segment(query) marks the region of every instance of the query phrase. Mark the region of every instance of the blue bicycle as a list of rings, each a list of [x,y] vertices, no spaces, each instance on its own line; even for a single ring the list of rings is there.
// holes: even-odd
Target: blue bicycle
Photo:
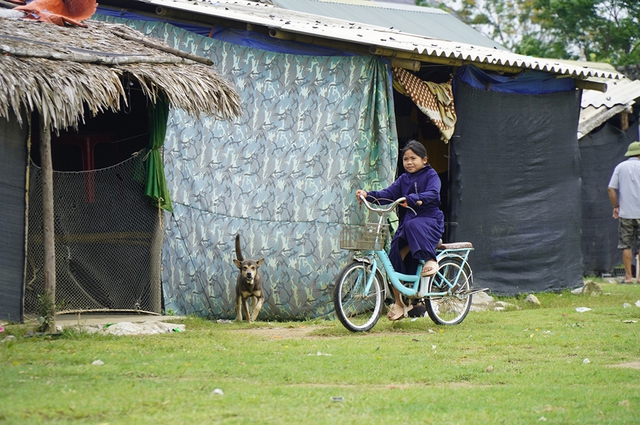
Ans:
[[[340,248],[361,252],[363,255],[356,255],[352,262],[343,268],[336,279],[333,297],[336,315],[342,324],[352,332],[368,331],[376,324],[383,310],[384,302],[388,292],[387,275],[390,283],[403,295],[405,306],[417,299],[424,302],[428,315],[436,324],[453,325],[461,323],[467,315],[471,306],[473,294],[487,290],[487,288],[477,289],[472,288],[473,278],[471,267],[468,261],[469,255],[474,246],[468,242],[440,244],[437,249],[437,260],[440,267],[434,276],[421,277],[422,263],[414,275],[403,274],[395,271],[385,250],[389,233],[384,215],[406,200],[404,197],[386,206],[373,205],[362,198],[363,204],[370,211],[379,215],[378,223],[367,223],[363,226],[346,226],[340,234]]]

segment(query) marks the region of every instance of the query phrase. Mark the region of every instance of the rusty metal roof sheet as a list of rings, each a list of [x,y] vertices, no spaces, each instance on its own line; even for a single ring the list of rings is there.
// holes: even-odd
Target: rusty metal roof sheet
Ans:
[[[503,50],[507,50],[503,46],[463,22],[448,12],[438,8],[364,0],[272,0],[273,3],[286,9],[346,20],[352,20],[382,27],[392,27],[405,33],[420,35],[438,39],[447,40]]]
[[[266,27],[276,32],[305,36],[307,40],[320,40],[332,42],[345,42],[368,47],[373,54],[458,66],[466,64],[473,64],[491,69],[510,71],[526,69],[536,70],[583,79],[592,77],[611,78],[622,78],[619,72],[592,68],[587,61],[582,64],[567,63],[562,61],[525,56],[494,48],[490,48],[402,32],[394,28],[371,25],[352,20],[346,20],[285,9],[261,2],[246,0],[131,0],[125,3],[130,7],[136,3],[154,6],[159,14],[164,10],[176,10],[193,14],[222,18]],[[102,7],[114,2],[107,0],[101,2]]]

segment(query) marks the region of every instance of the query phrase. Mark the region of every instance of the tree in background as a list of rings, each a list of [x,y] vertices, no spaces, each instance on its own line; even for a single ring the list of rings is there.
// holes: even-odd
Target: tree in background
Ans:
[[[640,8],[637,0],[461,0],[457,15],[463,21],[516,53],[540,57],[608,62],[616,66],[640,63]]]

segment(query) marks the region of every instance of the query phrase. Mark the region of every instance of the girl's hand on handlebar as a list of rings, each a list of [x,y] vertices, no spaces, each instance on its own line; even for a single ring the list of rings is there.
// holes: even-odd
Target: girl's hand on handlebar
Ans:
[[[408,203],[406,200],[399,204],[401,207],[403,207],[407,208],[408,207]]]
[[[355,196],[360,204],[362,203],[362,197],[365,197],[366,199],[367,193],[367,192],[363,190],[359,189],[360,190],[356,190]]]

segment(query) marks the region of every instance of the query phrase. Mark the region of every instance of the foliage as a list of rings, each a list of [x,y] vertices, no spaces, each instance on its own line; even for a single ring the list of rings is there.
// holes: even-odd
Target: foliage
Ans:
[[[298,422],[317,424],[349,424],[409,421],[439,424],[511,423],[616,424],[635,423],[640,406],[640,384],[637,379],[640,309],[634,305],[640,297],[640,285],[601,284],[604,292],[601,296],[578,296],[568,292],[536,294],[542,305],[533,307],[521,297],[499,299],[516,307],[508,311],[473,312],[459,326],[437,326],[427,318],[390,322],[383,320],[369,333],[351,334],[336,321],[276,323],[221,323],[195,318],[177,319],[186,325],[186,332],[156,335],[123,337],[68,330],[55,339],[48,335],[32,337],[20,331],[25,325],[7,325],[0,338],[8,332],[17,338],[0,341],[0,379],[4,385],[0,401],[0,423],[38,424],[73,423],[145,424],[166,423],[276,424]],[[593,310],[579,313],[577,307],[588,307]]]
[[[637,6],[637,0],[462,0],[458,14],[463,21],[476,28],[514,52],[541,57],[607,62],[617,66],[640,63],[640,10]]]
[[[55,331],[54,326],[55,321],[54,319],[56,308],[51,293],[45,292],[45,293],[37,296],[38,301],[38,305],[40,320],[40,324],[36,331],[43,332],[50,332]]]
[[[44,333],[54,333],[57,331],[54,326],[55,320],[54,321],[56,311],[67,310],[68,304],[65,300],[60,300],[54,304],[52,294],[46,291],[42,294],[37,295],[38,305],[39,325],[36,329],[37,332]]]
[[[532,20],[533,6],[533,0],[514,1],[508,0],[462,0],[462,5],[458,13],[459,17],[465,22],[472,26],[477,28],[486,35],[511,50],[516,50],[521,37],[528,37],[535,32],[537,27]]]

